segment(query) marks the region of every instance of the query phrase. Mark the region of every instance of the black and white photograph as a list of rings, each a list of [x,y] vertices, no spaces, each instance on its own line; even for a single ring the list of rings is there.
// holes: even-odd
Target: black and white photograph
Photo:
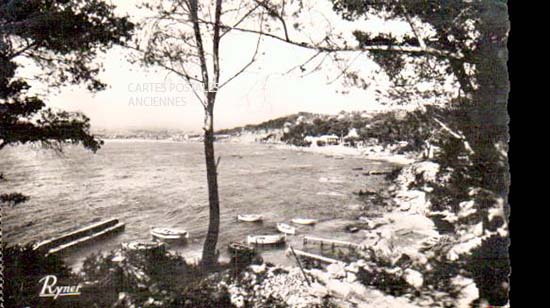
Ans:
[[[505,0],[0,0],[0,213],[2,307],[184,307],[403,308],[426,307],[487,308],[510,307],[509,101],[509,6]]]

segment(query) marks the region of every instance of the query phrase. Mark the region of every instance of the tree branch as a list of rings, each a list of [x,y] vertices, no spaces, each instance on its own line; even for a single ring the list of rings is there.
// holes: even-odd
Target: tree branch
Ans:
[[[286,23],[283,17],[274,9],[270,7],[267,3],[263,1],[255,0],[255,2],[267,10],[270,15],[275,17],[280,20],[281,23],[283,27],[285,38],[285,39],[288,43],[290,40]]]
[[[240,24],[256,10],[260,5],[258,3],[257,5],[242,16],[232,27],[236,27]],[[228,29],[221,34],[220,38],[222,37],[229,32],[230,32],[231,29]]]
[[[274,34],[258,30],[236,27],[225,25],[221,25],[221,28],[239,31],[245,33],[250,33],[264,36],[303,48],[315,50],[323,52],[351,52],[374,51],[390,51],[406,53],[423,54],[435,55],[436,56],[460,59],[463,58],[459,54],[439,50],[434,48],[428,47],[424,49],[420,47],[410,46],[382,45],[372,45],[357,47],[345,47],[329,45],[317,45],[304,42],[299,42],[287,39]],[[210,23],[210,22],[202,20],[201,23]]]
[[[240,75],[253,64],[256,60],[256,59],[259,49],[261,41],[262,35],[258,35],[258,39],[257,41],[255,50],[249,62],[245,65],[236,73],[221,84],[220,84],[218,88],[220,89],[227,84]],[[261,22],[260,25],[260,29],[262,28],[263,22]]]

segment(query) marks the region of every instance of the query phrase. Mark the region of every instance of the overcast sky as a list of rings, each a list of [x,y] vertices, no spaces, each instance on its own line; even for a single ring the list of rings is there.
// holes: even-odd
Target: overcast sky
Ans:
[[[215,110],[215,129],[226,128],[260,122],[277,117],[302,111],[321,113],[336,113],[342,110],[379,110],[382,106],[375,100],[374,90],[384,88],[385,84],[381,76],[380,82],[365,90],[346,88],[339,81],[328,84],[336,75],[336,71],[328,65],[321,71],[305,77],[299,77],[299,70],[291,74],[284,73],[292,67],[303,62],[314,53],[310,50],[291,46],[267,38],[262,41],[262,50],[266,53],[248,71],[219,92]],[[81,111],[91,118],[93,128],[172,128],[199,131],[202,125],[203,109],[183,81],[161,69],[157,71],[142,68],[126,61],[126,51],[118,47],[111,50],[100,59],[104,62],[105,70],[99,77],[110,85],[107,90],[94,94],[90,93],[81,86],[69,86],[47,96],[49,106],[71,111]],[[229,75],[241,65],[247,62],[254,49],[256,37],[248,34],[238,33],[224,37],[221,47],[222,65],[222,73]],[[352,30],[356,25],[344,23],[336,18],[327,2],[323,5],[319,5],[319,10],[335,24],[345,25]],[[363,56],[356,60],[355,64],[368,72],[376,67]],[[133,2],[125,0],[119,8],[120,12],[128,12],[134,15]],[[384,28],[389,26],[378,21],[369,23],[370,27]],[[397,30],[406,31],[407,27],[392,25]]]

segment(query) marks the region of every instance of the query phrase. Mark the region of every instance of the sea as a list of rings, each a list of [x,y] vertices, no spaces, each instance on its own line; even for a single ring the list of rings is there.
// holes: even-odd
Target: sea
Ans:
[[[1,192],[21,192],[31,197],[28,201],[13,208],[2,208],[2,239],[9,244],[22,244],[48,239],[102,220],[117,218],[126,224],[125,231],[67,252],[62,255],[71,267],[78,268],[86,257],[94,253],[104,253],[119,248],[121,243],[137,239],[151,239],[149,232],[151,226],[177,227],[188,230],[191,235],[186,245],[168,246],[174,252],[195,260],[200,256],[208,225],[208,201],[206,175],[202,144],[137,140],[106,140],[104,146],[95,154],[76,146],[66,146],[61,153],[35,146],[18,146],[0,150],[0,171],[5,178],[0,184]],[[277,234],[276,222],[288,222],[294,217],[315,218],[320,222],[313,226],[297,226],[297,235],[288,237],[286,246],[260,249],[265,260],[284,265],[294,263],[293,257],[285,254],[285,248],[291,247],[323,254],[314,244],[302,244],[304,235],[359,242],[364,238],[362,233],[346,233],[345,226],[356,221],[363,205],[354,192],[367,189],[384,190],[389,185],[383,176],[364,176],[369,170],[389,170],[393,167],[391,163],[352,156],[337,156],[286,149],[264,144],[242,144],[216,143],[216,155],[220,157],[218,170],[221,211],[221,222],[218,246],[222,258],[228,258],[227,245],[232,241],[244,241],[247,235]],[[237,214],[261,214],[264,218],[262,223],[237,222]]]

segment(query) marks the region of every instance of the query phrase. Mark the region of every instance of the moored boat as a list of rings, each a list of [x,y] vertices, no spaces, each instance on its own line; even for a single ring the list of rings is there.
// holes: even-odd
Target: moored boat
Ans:
[[[285,242],[287,237],[283,234],[277,234],[275,235],[249,235],[247,238],[247,243],[249,244],[266,245],[270,245],[281,244]]]
[[[244,243],[238,242],[230,242],[228,246],[228,250],[230,254],[238,254],[253,253],[255,249],[254,248],[253,246],[250,246]]]
[[[164,249],[165,245],[165,244],[161,242],[151,241],[138,240],[134,240],[134,241],[127,242],[123,242],[121,245],[123,249],[127,250],[140,251],[151,250]]]
[[[359,231],[359,228],[355,226],[349,225],[345,227],[345,231],[351,233],[355,233]]]
[[[150,231],[150,233],[154,238],[164,240],[183,240],[188,238],[189,236],[188,232],[186,230],[174,228],[158,227],[152,227]]]
[[[262,215],[254,214],[241,214],[243,215],[238,215],[237,218],[239,221],[248,222],[257,222],[262,221],[263,217]]]
[[[295,235],[296,231],[295,227],[293,227],[287,224],[283,223],[277,223],[277,229],[281,232],[287,234]]]
[[[317,220],[313,219],[303,218],[295,218],[290,221],[295,224],[308,225],[312,225],[317,223]]]

